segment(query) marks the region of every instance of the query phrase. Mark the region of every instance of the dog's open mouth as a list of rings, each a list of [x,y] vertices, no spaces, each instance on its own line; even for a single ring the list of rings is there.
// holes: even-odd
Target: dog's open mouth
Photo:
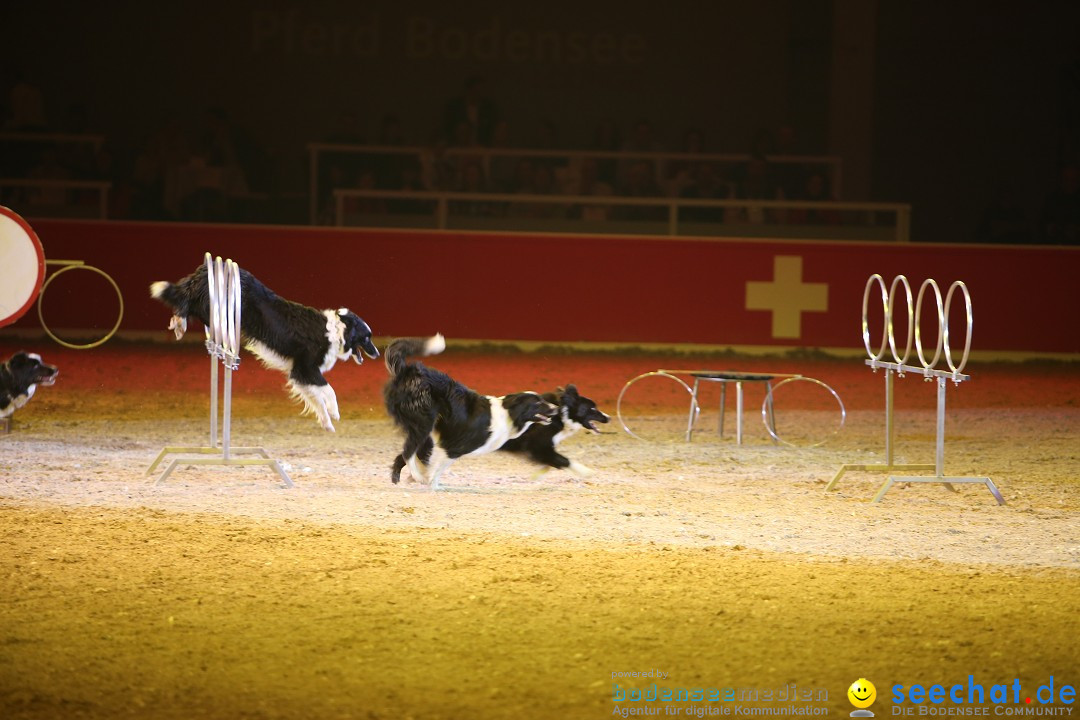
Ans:
[[[54,384],[58,375],[58,371],[54,371],[51,375],[43,376],[35,383],[44,386],[50,386]]]
[[[594,425],[594,421],[598,421],[602,423],[608,423],[610,419],[606,414],[599,418],[587,418],[583,423],[586,429],[599,435],[601,431]]]

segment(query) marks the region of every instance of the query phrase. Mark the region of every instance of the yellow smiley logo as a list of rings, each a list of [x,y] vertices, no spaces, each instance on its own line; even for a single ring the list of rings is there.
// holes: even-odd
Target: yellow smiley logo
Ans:
[[[849,687],[847,693],[849,700],[853,706],[860,709],[864,709],[872,705],[876,698],[876,689],[874,685],[864,678],[860,678]]]

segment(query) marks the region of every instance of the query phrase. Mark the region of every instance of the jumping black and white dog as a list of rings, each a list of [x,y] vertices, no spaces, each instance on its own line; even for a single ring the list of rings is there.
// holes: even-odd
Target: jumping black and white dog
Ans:
[[[24,406],[34,395],[38,385],[49,386],[54,383],[58,375],[58,368],[44,363],[38,354],[19,351],[0,366],[0,419],[8,418],[18,409]]]
[[[419,362],[407,363],[407,357],[438,354],[445,349],[445,340],[440,334],[429,338],[404,338],[393,341],[385,350],[385,362],[391,377],[384,387],[385,405],[390,416],[406,435],[403,450],[395,459],[392,469],[391,481],[398,484],[402,469],[407,465],[414,479],[428,481],[432,490],[438,489],[440,476],[457,458],[497,451],[508,441],[519,436],[535,424],[546,425],[558,412],[558,408],[533,392],[520,392],[499,397],[480,395],[442,372],[425,366]]]
[[[364,361],[361,352],[374,359],[380,355],[371,338],[373,332],[367,323],[347,308],[320,310],[281,298],[246,270],[240,269],[241,295],[241,329],[246,348],[267,367],[284,372],[288,378],[287,386],[293,398],[304,403],[304,413],[314,413],[323,429],[335,431],[331,420],[340,419],[336,394],[324,377],[337,361],[352,358],[358,365]],[[174,313],[169,326],[179,340],[186,331],[188,318],[194,317],[206,325],[210,316],[206,266],[202,265],[196,271],[175,283],[160,281],[149,286],[151,295],[171,308]]]
[[[596,433],[600,432],[594,423],[609,423],[610,417],[599,409],[594,401],[580,394],[575,385],[570,384],[563,388],[559,388],[554,392],[542,394],[542,399],[558,407],[558,415],[545,425],[534,425],[521,435],[506,442],[499,450],[525,454],[534,462],[545,466],[533,478],[538,479],[551,469],[567,468],[580,477],[588,477],[594,472],[586,466],[559,453],[556,448],[563,441],[583,429]]]

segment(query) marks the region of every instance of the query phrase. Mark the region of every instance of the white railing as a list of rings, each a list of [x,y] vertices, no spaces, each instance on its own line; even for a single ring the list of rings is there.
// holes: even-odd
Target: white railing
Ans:
[[[15,188],[32,192],[24,198],[19,198],[19,205],[24,205],[23,214],[34,215],[36,210],[45,215],[57,214],[58,209],[62,215],[77,206],[70,201],[70,191],[89,190],[97,194],[97,217],[105,220],[108,215],[108,196],[112,186],[110,182],[49,179],[0,178],[0,188]],[[6,195],[0,191],[0,197]]]
[[[97,134],[56,133],[40,132],[14,132],[6,131],[0,133],[0,143],[17,143],[56,144],[88,144],[96,151],[100,150],[105,139],[103,135]]]
[[[609,195],[533,195],[517,194],[335,189],[334,193],[335,225],[344,226],[346,219],[346,200],[353,199],[384,200],[428,203],[432,205],[435,229],[449,229],[453,202],[525,205],[545,205],[595,207],[652,207],[665,209],[667,215],[664,227],[667,235],[679,235],[686,222],[680,220],[680,209],[692,208],[713,209],[723,212],[744,211],[747,219],[740,220],[729,218],[712,223],[717,229],[728,223],[745,226],[752,224],[762,226],[748,218],[772,215],[774,220],[765,227],[776,227],[786,225],[785,212],[795,210],[813,210],[854,215],[872,219],[862,227],[876,226],[875,221],[882,214],[893,216],[891,239],[900,242],[909,242],[911,205],[898,203],[823,202],[743,199],[705,200],[678,198],[632,198]],[[603,225],[605,221],[588,221],[593,228]],[[840,226],[822,225],[816,227],[834,230]],[[398,214],[394,217],[411,217],[407,214]]]
[[[321,192],[319,187],[320,157],[323,153],[353,154],[379,156],[395,155],[412,156],[421,161],[459,157],[478,157],[488,161],[494,157],[563,159],[574,163],[586,158],[602,160],[654,160],[662,167],[669,162],[701,162],[735,164],[748,164],[754,157],[747,153],[697,153],[567,150],[545,150],[478,147],[385,146],[324,143],[308,143],[309,169],[310,223],[317,224]],[[828,168],[830,185],[834,196],[842,196],[842,159],[836,156],[794,155],[770,155],[765,158],[771,165],[802,165]]]

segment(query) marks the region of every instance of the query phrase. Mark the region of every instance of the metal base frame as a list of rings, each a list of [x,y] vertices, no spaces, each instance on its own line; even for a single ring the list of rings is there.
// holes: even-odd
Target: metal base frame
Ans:
[[[1004,505],[1005,501],[997,487],[989,477],[967,477],[945,476],[944,471],[944,441],[946,394],[946,382],[951,379],[956,384],[970,379],[970,376],[955,372],[941,371],[907,365],[902,363],[883,362],[873,359],[864,361],[874,370],[881,368],[885,369],[886,398],[886,464],[844,464],[826,487],[826,491],[833,490],[841,477],[848,471],[891,472],[895,470],[925,470],[934,471],[934,476],[919,476],[890,475],[874,496],[872,502],[880,502],[891,487],[897,482],[942,483],[949,491],[956,491],[952,484],[971,483],[985,484],[1000,505]],[[904,375],[909,372],[922,375],[926,381],[934,380],[937,384],[937,408],[936,453],[934,464],[898,464],[893,462],[894,423],[893,418],[894,374]]]
[[[155,485],[163,483],[178,465],[217,465],[240,466],[261,465],[268,466],[275,470],[282,479],[287,487],[294,487],[291,479],[277,460],[270,457],[265,449],[257,447],[234,447],[230,449],[231,453],[242,454],[255,454],[261,457],[243,459],[225,456],[223,447],[164,447],[145,473],[151,475],[168,454],[193,454],[216,455],[211,458],[195,458],[187,457],[174,459],[155,481]]]

